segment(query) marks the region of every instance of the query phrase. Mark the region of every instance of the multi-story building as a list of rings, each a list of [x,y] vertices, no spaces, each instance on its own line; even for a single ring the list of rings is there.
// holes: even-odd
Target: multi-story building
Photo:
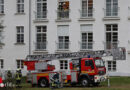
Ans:
[[[129,75],[130,77],[130,69],[129,71],[130,63],[130,24],[130,0],[0,0],[0,69],[3,70],[11,69],[15,70],[18,68],[23,68],[23,72],[27,70],[23,66],[23,59],[29,54],[43,54],[50,53],[73,52],[77,52],[91,50],[100,50],[111,49],[114,47],[126,47],[126,60],[113,60],[112,58],[108,57],[105,58],[106,67],[110,74],[111,75],[124,75],[122,76]],[[59,60],[60,69],[67,69],[68,64],[68,60]]]

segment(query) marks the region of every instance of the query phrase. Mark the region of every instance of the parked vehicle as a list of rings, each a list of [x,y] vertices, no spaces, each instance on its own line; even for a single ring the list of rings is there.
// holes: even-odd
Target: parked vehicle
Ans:
[[[53,65],[47,63],[53,61],[53,59],[51,60],[34,60],[24,61],[24,65],[26,65],[28,70],[31,72],[32,71],[34,71],[28,75],[31,76],[30,81],[32,85],[32,86],[37,85],[41,87],[46,87],[52,84],[53,81],[51,81],[54,76],[58,73],[59,75],[58,77],[59,83],[63,85],[66,84],[76,85],[77,84],[81,85],[85,87],[85,86],[89,86],[91,83],[94,86],[98,86],[100,83],[101,82],[106,80],[106,69],[103,61],[100,57],[96,57],[92,58],[89,57],[85,58],[71,58],[71,60],[69,62],[69,73],[66,73],[66,71],[56,71],[55,68],[57,66]],[[33,72],[35,71],[37,71],[38,72]]]

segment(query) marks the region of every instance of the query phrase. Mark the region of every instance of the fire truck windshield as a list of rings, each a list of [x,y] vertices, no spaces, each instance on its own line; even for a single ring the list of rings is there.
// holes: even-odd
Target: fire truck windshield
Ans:
[[[104,67],[105,66],[103,60],[101,59],[96,59],[95,61],[95,65],[98,67]]]

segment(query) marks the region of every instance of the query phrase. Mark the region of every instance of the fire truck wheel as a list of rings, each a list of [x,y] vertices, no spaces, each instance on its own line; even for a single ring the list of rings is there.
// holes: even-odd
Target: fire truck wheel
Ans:
[[[89,82],[87,78],[83,78],[82,80],[81,78],[81,85],[84,87],[89,86]]]
[[[43,79],[40,79],[38,83],[40,87],[46,87],[48,85],[48,81],[46,79],[42,78]]]

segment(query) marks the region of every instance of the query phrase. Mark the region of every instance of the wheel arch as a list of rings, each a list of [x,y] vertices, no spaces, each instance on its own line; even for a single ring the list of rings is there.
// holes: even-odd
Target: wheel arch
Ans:
[[[85,78],[89,80],[90,80],[90,78],[88,74],[81,74],[79,80],[83,80],[81,79]]]

